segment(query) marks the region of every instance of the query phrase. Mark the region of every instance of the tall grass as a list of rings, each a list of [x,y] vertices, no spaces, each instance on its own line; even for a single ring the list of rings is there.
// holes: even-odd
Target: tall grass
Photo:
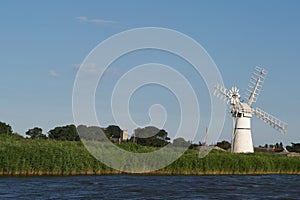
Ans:
[[[53,174],[61,175],[74,174],[103,173],[112,171],[108,167],[94,159],[83,146],[81,142],[53,141],[55,140],[34,139],[36,140],[0,136],[0,174],[5,175],[18,175]]]
[[[56,141],[52,140],[36,139],[25,139],[20,137],[10,136],[0,136],[0,175],[64,175],[87,174],[113,174],[122,173],[108,167],[100,162],[90,155],[81,142]],[[159,174],[255,174],[278,173],[295,173],[300,174],[300,157],[289,157],[265,153],[243,154],[234,154],[213,150],[204,158],[198,158],[198,151],[194,150],[188,150],[182,157],[163,169],[152,173]],[[146,147],[131,143],[123,143],[118,146],[128,151],[137,152],[147,152],[156,150],[158,148],[150,147]]]
[[[291,173],[300,174],[300,157],[289,157],[285,156],[266,153],[239,154],[235,154],[213,150],[205,157],[201,159],[198,158],[198,152],[192,150],[188,150],[181,158],[176,161],[171,165],[162,170],[164,172],[177,174],[268,174],[272,173],[276,174],[285,173]]]

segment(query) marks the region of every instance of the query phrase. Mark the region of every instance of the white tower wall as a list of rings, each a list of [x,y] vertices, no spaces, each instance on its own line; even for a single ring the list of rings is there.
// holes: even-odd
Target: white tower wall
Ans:
[[[122,141],[124,141],[128,140],[128,131],[127,130],[123,130],[122,132],[122,136],[121,137]]]
[[[253,144],[252,140],[251,131],[251,114],[246,114],[245,112],[244,116],[235,118],[236,122],[235,127],[235,132],[233,140],[233,152],[236,153],[250,153],[254,152]]]

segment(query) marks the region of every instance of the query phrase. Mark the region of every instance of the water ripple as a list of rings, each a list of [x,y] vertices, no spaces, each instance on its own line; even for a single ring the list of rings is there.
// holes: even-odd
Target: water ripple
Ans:
[[[2,177],[0,184],[0,199],[96,199],[228,199],[226,198],[235,199],[299,199],[300,195],[299,184],[300,186],[300,175],[271,175],[239,176],[154,176],[132,175],[113,175],[111,176],[73,176],[51,177]]]

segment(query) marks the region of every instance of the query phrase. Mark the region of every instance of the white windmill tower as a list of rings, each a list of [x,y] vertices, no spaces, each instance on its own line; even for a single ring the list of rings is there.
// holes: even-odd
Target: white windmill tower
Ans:
[[[233,119],[232,145],[231,151],[235,153],[241,153],[254,152],[254,151],[251,133],[251,119],[253,114],[267,123],[274,128],[283,133],[287,132],[286,131],[287,123],[284,122],[258,108],[252,109],[252,103],[256,102],[258,96],[261,90],[267,72],[264,68],[256,67],[254,72],[250,80],[246,93],[245,98],[248,102],[241,101],[241,97],[238,88],[234,86],[227,92],[226,88],[218,84],[215,88],[215,95],[227,101],[231,106],[231,112]]]

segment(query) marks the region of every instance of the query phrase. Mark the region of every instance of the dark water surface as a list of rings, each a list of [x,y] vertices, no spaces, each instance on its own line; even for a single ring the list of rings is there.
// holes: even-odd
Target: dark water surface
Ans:
[[[153,176],[131,175],[107,175],[103,176],[70,176],[48,177],[0,177],[0,199],[230,199],[300,199],[300,175],[281,175],[239,176]]]

